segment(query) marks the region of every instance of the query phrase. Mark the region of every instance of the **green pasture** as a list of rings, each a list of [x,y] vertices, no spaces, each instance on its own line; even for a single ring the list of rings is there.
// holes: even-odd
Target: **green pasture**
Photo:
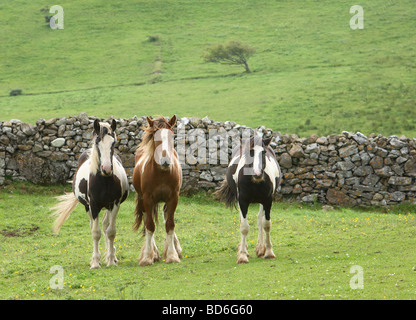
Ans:
[[[227,299],[416,299],[416,223],[414,206],[400,206],[387,209],[337,209],[325,212],[319,204],[304,206],[293,203],[275,203],[272,210],[272,240],[277,258],[273,261],[255,257],[254,249],[257,239],[256,213],[258,209],[255,205],[249,209],[250,234],[248,238],[250,261],[247,265],[236,265],[236,248],[240,238],[237,211],[231,212],[205,194],[181,198],[175,217],[177,234],[183,249],[183,258],[180,264],[165,264],[162,260],[149,267],[140,267],[136,261],[144,240],[141,235],[132,231],[134,203],[134,195],[130,195],[118,214],[116,245],[119,266],[107,268],[103,262],[101,269],[90,271],[89,262],[92,252],[92,240],[89,227],[89,220],[80,204],[62,228],[60,236],[53,235],[51,229],[53,221],[48,208],[55,203],[54,197],[69,189],[62,187],[40,187],[25,183],[14,183],[0,190],[0,299]],[[350,273],[352,266],[360,266],[363,271],[363,289],[352,289],[349,283],[357,273]],[[51,266],[63,267],[63,289],[54,289],[50,282],[57,273],[50,273]],[[156,231],[156,242],[159,250],[163,250],[164,228],[161,224]],[[101,238],[101,252],[104,257],[104,237]]]
[[[347,131],[416,137],[416,18],[416,7],[413,0],[366,0],[363,4],[365,29],[351,30],[349,9],[354,3],[345,0],[265,1],[226,0],[192,1],[188,0],[134,1],[64,0],[59,3],[64,9],[64,30],[51,30],[45,19],[45,1],[0,1],[0,120],[19,119],[26,122],[78,114],[82,112],[101,117],[127,118],[145,115],[207,116],[216,121],[232,120],[252,127],[265,126],[284,133],[327,135]],[[236,265],[236,249],[240,238],[238,213],[229,211],[207,194],[181,198],[176,215],[176,231],[184,251],[181,264],[168,265],[161,261],[149,267],[139,267],[136,261],[144,239],[132,230],[135,195],[130,195],[118,214],[116,245],[119,266],[89,270],[92,243],[88,218],[80,205],[63,227],[59,236],[52,235],[49,207],[56,203],[53,197],[70,190],[65,186],[44,187],[23,183],[13,183],[0,188],[0,299],[335,299],[416,299],[415,207],[402,205],[388,209],[355,209],[339,208],[325,212],[319,204],[305,206],[294,203],[275,203],[272,210],[272,238],[276,260],[266,260],[255,257],[254,248],[257,238],[256,216],[258,208],[254,205],[249,212],[250,229],[249,240],[250,264]],[[245,73],[242,67],[204,63],[201,56],[208,45],[237,39],[257,50],[249,62],[251,73]],[[60,266],[64,272],[63,288],[54,290],[50,268]],[[363,289],[353,289],[350,285],[355,265],[362,268]],[[161,224],[155,234],[159,250],[163,249],[164,229]],[[10,89],[22,89],[23,95],[9,96]]]
[[[52,30],[45,21],[44,1],[37,0],[29,1],[18,0],[0,2],[0,120],[18,119],[33,123],[40,118],[76,115],[82,112],[106,118],[148,115],[208,116],[217,121],[233,120],[238,123],[254,127],[264,125],[277,131],[299,135],[339,133],[344,130],[416,137],[415,117],[416,67],[416,7],[413,0],[390,1],[382,0],[369,0],[362,4],[364,11],[364,30],[353,30],[349,27],[351,2],[323,0],[287,1],[217,1],[104,1],[94,0],[60,1],[64,11],[64,30]],[[252,73],[247,74],[242,67],[203,63],[201,56],[207,46],[230,40],[241,40],[257,50],[249,62]],[[9,91],[16,88],[23,89],[23,96],[8,97]]]

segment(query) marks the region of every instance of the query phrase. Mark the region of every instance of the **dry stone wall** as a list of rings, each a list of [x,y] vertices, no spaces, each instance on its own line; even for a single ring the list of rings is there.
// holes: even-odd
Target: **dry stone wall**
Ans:
[[[212,190],[222,181],[231,155],[232,142],[248,130],[252,133],[273,138],[271,144],[282,169],[283,179],[278,197],[293,198],[305,202],[318,202],[345,206],[368,205],[387,205],[405,202],[416,203],[416,138],[411,138],[394,136],[386,137],[372,134],[368,137],[358,132],[354,133],[346,132],[321,137],[316,134],[306,138],[299,137],[295,134],[282,134],[263,127],[252,129],[239,125],[232,121],[224,122],[215,122],[206,117],[202,119],[196,118],[185,118],[179,119],[175,128],[176,136],[175,146],[180,157],[184,160],[183,169],[183,192],[193,192],[199,190]],[[18,120],[0,121],[0,186],[10,180],[22,181],[27,180],[37,184],[49,184],[66,183],[75,173],[79,156],[89,147],[92,134],[92,124],[96,117],[81,114],[75,117],[47,119],[40,119],[35,124],[23,123]],[[116,151],[122,160],[130,181],[134,166],[134,153],[143,135],[142,126],[146,123],[145,117],[135,117],[128,119],[117,119],[117,136]],[[206,161],[195,161],[200,151]]]

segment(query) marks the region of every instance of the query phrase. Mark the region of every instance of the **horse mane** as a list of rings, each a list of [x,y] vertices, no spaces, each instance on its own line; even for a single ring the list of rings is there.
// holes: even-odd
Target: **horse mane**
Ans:
[[[155,150],[154,135],[157,130],[166,128],[167,129],[171,129],[171,128],[167,120],[162,116],[158,116],[156,119],[152,119],[153,121],[153,126],[149,126],[148,123],[146,127],[142,128],[144,131],[144,135],[142,139],[142,141],[139,145],[136,151],[136,156],[140,156],[141,155],[146,154],[152,157],[153,157],[154,151]]]

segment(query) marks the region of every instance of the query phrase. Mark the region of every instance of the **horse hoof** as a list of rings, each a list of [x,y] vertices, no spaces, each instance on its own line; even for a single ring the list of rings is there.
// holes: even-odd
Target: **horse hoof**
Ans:
[[[90,265],[90,269],[98,269],[102,266],[99,265],[101,264],[96,262],[91,262]]]
[[[265,259],[275,259],[276,257],[274,253],[272,252],[274,251],[269,251],[268,253],[267,250],[264,256]]]
[[[165,263],[169,264],[172,263],[179,263],[181,262],[179,258],[180,257],[170,257],[166,259],[165,258]]]
[[[244,264],[249,263],[249,261],[247,255],[240,255],[237,260],[237,264]]]
[[[256,245],[255,250],[256,255],[261,258],[262,257],[265,255],[265,247],[261,245],[257,244],[259,245]]]
[[[143,257],[143,258],[139,260],[139,265],[142,266],[148,266],[153,264],[154,263],[154,259],[152,258],[150,258],[146,257],[148,258]]]
[[[154,259],[153,257],[154,262],[156,262],[160,260],[161,258],[159,251],[155,251],[157,252],[154,252]]]
[[[113,266],[117,266],[118,261],[116,258],[115,260],[111,260],[107,261],[107,267]]]

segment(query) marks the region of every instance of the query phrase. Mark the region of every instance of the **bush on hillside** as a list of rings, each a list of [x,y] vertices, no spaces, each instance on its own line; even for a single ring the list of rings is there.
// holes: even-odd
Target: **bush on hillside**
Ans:
[[[238,41],[229,41],[224,44],[218,44],[208,47],[203,55],[204,62],[209,62],[225,64],[234,65],[243,65],[247,73],[251,71],[248,65],[247,61],[255,52],[254,48],[251,47]]]

